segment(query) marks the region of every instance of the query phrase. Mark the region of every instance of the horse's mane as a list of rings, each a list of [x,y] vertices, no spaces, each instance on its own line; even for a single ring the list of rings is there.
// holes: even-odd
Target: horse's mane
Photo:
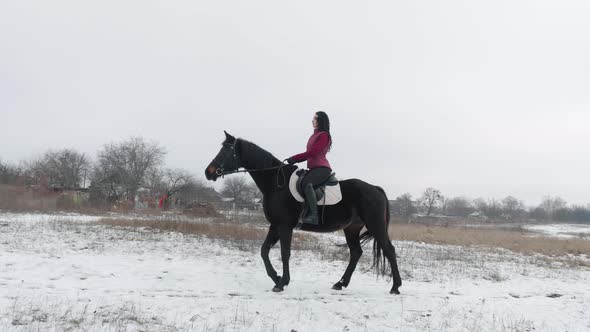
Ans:
[[[259,168],[263,168],[275,166],[281,163],[281,161],[275,157],[269,152],[260,147],[256,144],[242,138],[238,138],[241,144],[241,154],[243,159],[247,159],[254,164],[250,167]]]

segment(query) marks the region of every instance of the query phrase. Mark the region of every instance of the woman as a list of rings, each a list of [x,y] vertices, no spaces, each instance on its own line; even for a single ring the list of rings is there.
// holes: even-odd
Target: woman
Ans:
[[[307,167],[309,170],[302,182],[305,197],[308,208],[308,214],[302,218],[302,222],[318,225],[317,201],[315,193],[315,186],[324,181],[331,175],[331,167],[326,157],[327,152],[331,149],[332,142],[329,119],[326,113],[321,111],[315,113],[312,122],[314,131],[308,141],[306,151],[302,153],[295,155],[287,159],[288,164],[292,165],[303,161],[307,161]]]

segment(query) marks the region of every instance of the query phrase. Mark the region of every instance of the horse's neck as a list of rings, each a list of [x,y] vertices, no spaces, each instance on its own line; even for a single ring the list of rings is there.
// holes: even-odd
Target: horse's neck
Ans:
[[[250,174],[260,191],[265,195],[278,191],[288,187],[289,180],[291,175],[293,171],[286,169],[289,167],[285,167],[285,169],[283,173],[278,172],[278,170],[267,171],[257,172],[250,172]]]
[[[249,142],[243,141],[242,146],[241,161],[244,168],[252,170],[276,167],[281,165],[280,161],[269,153],[261,148]],[[282,174],[276,169],[260,171],[255,171],[249,172],[256,184],[263,194],[269,193],[277,190],[277,182],[282,185],[283,179],[283,173],[287,182],[292,172],[290,168],[285,167]]]

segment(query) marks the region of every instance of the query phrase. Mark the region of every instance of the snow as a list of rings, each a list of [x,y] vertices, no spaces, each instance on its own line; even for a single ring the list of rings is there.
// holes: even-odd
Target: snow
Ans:
[[[538,225],[527,225],[523,227],[530,231],[544,234],[550,236],[564,238],[590,238],[590,224],[542,224]]]
[[[334,234],[317,235],[323,245],[322,253],[305,250],[292,251],[291,260],[291,284],[281,293],[272,293],[272,281],[267,276],[256,243],[246,246],[191,235],[142,229],[111,227],[93,223],[101,217],[66,214],[57,215],[0,213],[0,331],[61,330],[110,331],[421,331],[427,330],[444,331],[582,331],[590,329],[590,270],[582,266],[572,268],[503,250],[489,250],[408,242],[396,242],[403,282],[400,296],[389,295],[391,280],[377,277],[367,269],[371,263],[370,246],[365,247],[364,254],[348,288],[341,291],[332,290],[331,285],[341,278],[348,262],[333,258],[339,251],[332,244],[344,242],[341,236]],[[276,271],[282,271],[278,246],[270,252]]]

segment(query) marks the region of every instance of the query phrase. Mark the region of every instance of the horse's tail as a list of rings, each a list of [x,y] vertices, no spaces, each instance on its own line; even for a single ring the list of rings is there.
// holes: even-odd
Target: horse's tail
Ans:
[[[377,187],[378,190],[385,196],[386,204],[385,218],[386,226],[389,227],[390,221],[390,212],[389,201],[387,195],[384,190],[380,187]]]
[[[373,264],[371,268],[374,268],[376,273],[379,274],[384,275],[388,274],[388,265],[387,258],[383,255],[381,247],[378,242],[374,240],[374,235],[367,230],[360,235],[361,245],[373,239]],[[384,195],[386,207],[384,213],[384,220],[385,226],[384,231],[387,233],[389,228],[390,220],[389,200],[384,190],[380,187],[376,186],[377,189]],[[390,237],[387,235],[387,240]]]

